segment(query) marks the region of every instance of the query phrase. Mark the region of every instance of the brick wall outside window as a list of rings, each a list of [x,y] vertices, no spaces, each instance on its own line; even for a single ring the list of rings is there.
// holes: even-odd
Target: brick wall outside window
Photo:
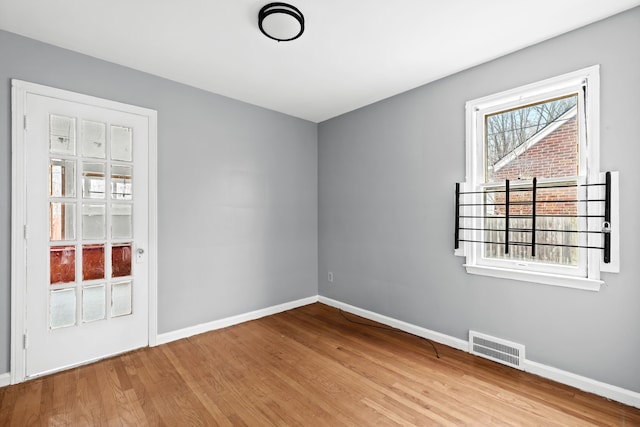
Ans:
[[[578,135],[577,122],[575,116],[504,167],[493,173],[497,183],[509,178],[512,188],[510,202],[531,201],[531,192],[520,192],[514,191],[513,185],[517,183],[518,178],[524,179],[567,176],[574,176],[578,174]],[[536,207],[537,214],[568,214],[575,215],[577,211],[576,203],[538,203]],[[561,188],[551,190],[539,189],[537,195],[537,201],[552,200],[576,200],[576,188]],[[531,205],[512,205],[510,211],[512,215],[531,213]],[[495,197],[495,203],[504,203],[504,194],[497,193]],[[495,214],[504,214],[504,206],[496,206]]]

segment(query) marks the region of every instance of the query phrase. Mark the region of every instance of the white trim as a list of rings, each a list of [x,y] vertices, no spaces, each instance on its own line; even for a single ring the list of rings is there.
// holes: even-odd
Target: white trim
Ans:
[[[309,297],[277,305],[213,321],[157,335],[156,345],[159,345],[200,334],[207,332],[224,328],[275,314],[318,302],[318,295]]]
[[[28,93],[55,98],[142,116],[148,118],[149,134],[149,244],[148,252],[149,284],[149,296],[148,341],[149,345],[156,345],[157,337],[157,193],[157,112],[154,110],[33,83],[12,79],[12,213],[11,280],[11,384],[25,381],[25,353],[23,347],[23,336],[25,328],[25,312],[24,308],[26,280],[24,226],[26,220],[25,215],[26,171],[24,118],[26,114],[26,98]]]
[[[577,388],[581,390],[601,396],[633,407],[640,408],[640,393],[636,392],[595,380],[533,361],[524,360],[525,371],[557,382]]]
[[[157,164],[158,160],[157,133],[157,111],[150,110],[154,114],[148,115],[148,136],[149,140],[148,153],[148,182],[149,186],[148,195],[148,246],[149,256],[147,260],[148,264],[148,279],[149,283],[148,294],[148,345],[152,347],[157,345],[157,325],[158,319],[157,315],[158,253],[158,170]]]
[[[581,85],[585,83],[588,78],[588,85],[598,84],[595,89],[599,90],[599,74],[600,65],[597,64],[578,70],[532,83],[493,94],[470,101],[466,104],[468,108],[488,109],[510,103],[522,103],[524,98],[523,93],[526,93],[526,97],[536,97],[542,94],[559,90],[564,91],[566,87],[571,86]]]
[[[548,285],[557,286],[590,291],[599,291],[604,281],[573,276],[539,272],[533,271],[483,265],[477,265],[463,264],[467,273],[471,274],[515,280]]]
[[[640,393],[595,380],[543,364],[525,359],[523,363],[524,371],[533,374],[601,396],[633,407],[640,408]],[[382,315],[325,297],[319,296],[319,302],[380,323],[402,330],[469,353],[469,342],[461,339],[437,332],[386,316]]]
[[[600,86],[599,77],[599,64],[579,70],[466,102],[466,170],[465,191],[476,191],[484,185],[484,144],[479,143],[484,133],[484,123],[482,119],[485,115],[573,92],[578,93],[579,105],[584,105],[584,110],[577,108],[578,113],[585,115],[585,120],[578,120],[581,145],[587,148],[580,150],[580,175],[577,182],[598,183],[599,167],[600,116],[599,95]],[[457,249],[454,254],[466,256],[466,273],[594,291],[599,291],[603,282],[600,276],[600,271],[616,271],[620,267],[614,264],[601,269],[602,251],[580,249],[580,262],[577,268],[564,266],[539,263],[521,263],[515,260],[506,260],[495,258],[483,258],[483,245],[463,244],[463,250]],[[481,217],[481,201],[474,200],[477,206],[463,209],[465,215]],[[482,227],[476,226],[467,239],[483,242]],[[518,148],[506,157],[506,162],[511,161],[513,156],[519,154],[518,149],[525,150],[527,146]],[[618,207],[612,204],[612,213],[617,214]],[[574,109],[564,115],[575,114]],[[589,236],[578,236],[583,240]],[[543,136],[544,131],[538,136]]]
[[[1,374],[0,375],[0,388],[5,387],[11,384],[11,375],[8,371],[7,373]]]
[[[469,342],[461,339],[437,332],[367,310],[363,309],[323,296],[313,296],[302,299],[243,314],[158,335],[156,344],[158,345],[214,330],[256,319],[317,302],[341,309],[345,311],[431,340],[465,352],[469,352]],[[633,407],[640,408],[640,393],[629,390],[592,379],[536,362],[525,359],[523,363],[524,371],[536,375],[598,395]],[[0,374],[0,387],[10,385],[10,373]]]
[[[26,172],[24,118],[26,94],[13,84],[12,89],[12,203],[11,234],[12,238],[11,247],[11,352],[10,371],[12,384],[23,381],[25,372],[24,353],[22,343],[25,319],[24,314],[24,306],[26,275],[24,264],[26,245],[24,238],[24,227],[26,223],[25,210],[25,186]]]
[[[361,317],[396,328],[414,335],[422,337],[456,349],[468,352],[469,345],[468,341],[457,338],[418,326],[399,320],[379,314],[325,297],[319,295],[319,302],[342,310]]]

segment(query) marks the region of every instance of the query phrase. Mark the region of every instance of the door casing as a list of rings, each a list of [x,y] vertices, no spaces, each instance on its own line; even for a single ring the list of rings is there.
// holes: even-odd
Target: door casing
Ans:
[[[149,198],[149,239],[147,257],[147,264],[149,281],[148,300],[148,338],[149,346],[155,346],[157,342],[157,160],[157,111],[149,109],[19,80],[12,79],[12,217],[11,271],[11,384],[23,382],[26,378],[25,373],[26,265],[26,187],[26,153],[25,146],[26,138],[25,131],[28,124],[26,107],[26,97],[28,93],[140,115],[148,118],[149,148],[148,168]]]

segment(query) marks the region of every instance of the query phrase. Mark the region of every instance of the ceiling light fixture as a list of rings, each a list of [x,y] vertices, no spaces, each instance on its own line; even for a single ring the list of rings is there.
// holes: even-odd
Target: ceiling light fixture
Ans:
[[[268,4],[261,8],[258,17],[259,27],[262,33],[266,36],[277,41],[289,41],[294,40],[300,37],[304,31],[304,17],[300,10],[293,6],[286,3],[275,2]]]

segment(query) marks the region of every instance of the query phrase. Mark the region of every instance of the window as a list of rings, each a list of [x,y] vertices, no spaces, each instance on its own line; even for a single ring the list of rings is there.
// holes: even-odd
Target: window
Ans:
[[[619,267],[619,260],[610,265],[603,265],[603,221],[604,203],[597,203],[603,198],[603,175],[599,169],[599,66],[589,68],[472,101],[467,102],[466,182],[463,193],[469,197],[463,205],[465,224],[456,225],[457,232],[465,232],[464,241],[474,243],[457,250],[457,254],[467,256],[466,268],[468,273],[595,290],[600,289],[600,271],[616,271]],[[615,240],[617,245],[617,222],[614,222]]]

